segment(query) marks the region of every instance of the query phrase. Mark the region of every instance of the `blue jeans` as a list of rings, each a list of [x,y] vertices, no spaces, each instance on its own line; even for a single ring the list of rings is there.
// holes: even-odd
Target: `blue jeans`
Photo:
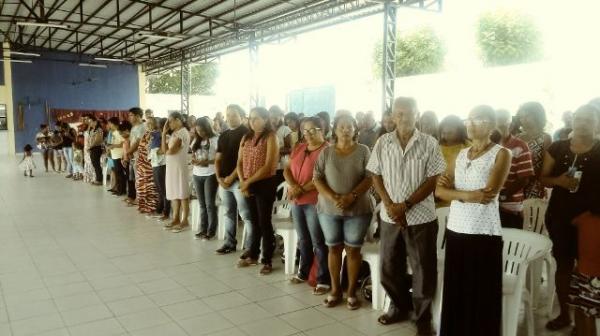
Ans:
[[[224,246],[231,248],[236,248],[237,244],[236,234],[238,211],[242,220],[243,220],[246,232],[246,240],[243,244],[242,248],[251,246],[250,244],[245,242],[251,242],[255,233],[253,232],[252,227],[250,211],[246,200],[239,188],[239,183],[237,180],[227,189],[219,187],[219,193],[224,214],[222,218],[225,230],[225,239]]]
[[[63,151],[67,166],[66,171],[67,169],[68,174],[73,174],[73,148],[71,147],[63,147]]]
[[[330,285],[330,279],[328,265],[328,249],[325,243],[323,232],[319,223],[319,219],[317,213],[316,206],[311,204],[305,205],[292,205],[291,208],[294,225],[298,238],[298,248],[300,252],[300,258],[298,274],[297,277],[303,280],[308,280],[311,267],[313,263],[313,258],[316,257],[318,266],[317,271],[317,284]]]
[[[193,180],[199,205],[199,232],[207,235],[211,237],[215,236],[217,227],[217,211],[215,201],[218,185],[215,174],[208,176],[193,176]]]
[[[345,245],[351,247],[360,247],[362,246],[371,220],[372,214],[353,216],[330,215],[321,213],[319,215],[319,219],[324,235],[326,243],[329,246]]]

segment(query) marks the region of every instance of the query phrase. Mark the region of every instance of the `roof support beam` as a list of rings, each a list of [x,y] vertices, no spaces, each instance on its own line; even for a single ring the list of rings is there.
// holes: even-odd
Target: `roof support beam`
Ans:
[[[396,48],[397,11],[397,5],[388,0],[384,4],[384,17],[383,38],[382,91],[382,107],[384,112],[391,110],[395,94],[395,70]]]

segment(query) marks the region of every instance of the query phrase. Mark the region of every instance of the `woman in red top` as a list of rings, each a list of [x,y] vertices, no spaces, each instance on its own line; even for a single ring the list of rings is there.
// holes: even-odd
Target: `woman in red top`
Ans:
[[[292,200],[293,204],[291,208],[293,221],[298,237],[298,247],[300,251],[300,261],[298,274],[289,281],[296,284],[307,281],[314,256],[317,258],[317,285],[312,294],[322,295],[328,292],[330,287],[330,281],[327,256],[328,256],[328,249],[325,244],[322,230],[319,223],[316,207],[318,193],[312,181],[314,166],[322,149],[328,145],[324,138],[323,132],[320,127],[321,119],[314,117],[304,119],[301,123],[300,128],[305,140],[297,145],[292,151],[289,162],[284,171],[284,176],[289,186],[288,196]]]
[[[240,190],[245,197],[250,211],[251,223],[253,232],[260,232],[260,235],[252,235],[249,250],[245,257],[238,262],[238,267],[245,267],[257,264],[261,249],[260,243],[262,237],[262,268],[259,274],[264,275],[270,274],[272,270],[272,257],[274,249],[274,232],[271,220],[277,185],[274,177],[279,159],[279,150],[275,134],[270,124],[269,113],[265,108],[257,107],[250,111],[249,121],[250,131],[242,138],[238,158],[237,168]]]

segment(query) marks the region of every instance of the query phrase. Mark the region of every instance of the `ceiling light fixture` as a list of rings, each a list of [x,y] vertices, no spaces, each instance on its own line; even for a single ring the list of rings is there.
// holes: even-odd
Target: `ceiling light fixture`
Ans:
[[[183,40],[183,37],[175,35],[172,35],[168,33],[140,33],[139,36],[148,38],[159,39],[181,41]]]
[[[107,66],[103,64],[85,63],[79,63],[79,66],[86,67],[104,68],[107,68]]]
[[[18,27],[19,26],[27,26],[44,27],[57,28],[61,28],[65,29],[70,27],[68,25],[40,22],[33,22],[23,21],[21,22],[17,22]]]
[[[95,57],[94,60],[99,61],[117,62],[125,62],[125,60],[113,58],[103,57]]]
[[[11,56],[12,55],[29,56],[36,57],[40,57],[41,55],[37,53],[24,52],[14,51],[10,51]]]
[[[10,62],[15,63],[25,63],[29,64],[33,62],[30,60],[21,60],[11,59]]]

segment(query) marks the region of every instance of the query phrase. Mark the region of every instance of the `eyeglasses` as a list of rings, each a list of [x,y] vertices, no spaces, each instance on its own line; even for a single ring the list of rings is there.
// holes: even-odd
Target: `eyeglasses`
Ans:
[[[313,128],[309,129],[305,129],[301,132],[304,134],[309,134],[313,135],[318,134],[316,133],[322,129],[320,128]]]
[[[463,122],[465,126],[473,125],[474,126],[480,126],[489,123],[490,121],[485,119],[475,118],[467,118],[469,119],[464,119]]]

